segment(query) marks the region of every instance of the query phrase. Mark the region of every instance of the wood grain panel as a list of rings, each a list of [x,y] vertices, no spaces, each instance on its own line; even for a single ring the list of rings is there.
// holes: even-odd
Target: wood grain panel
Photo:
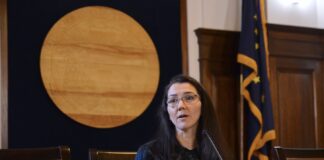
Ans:
[[[238,65],[236,62],[236,51],[238,39],[238,32],[223,31],[206,29],[197,29],[196,33],[198,37],[199,49],[199,57],[201,78],[201,82],[208,92],[214,103],[217,117],[220,123],[220,127],[225,140],[226,155],[228,159],[239,159],[240,151],[240,135],[239,122],[240,118],[239,107],[239,70]]]
[[[316,130],[315,125],[316,119],[315,114],[316,108],[315,103],[315,77],[316,70],[318,70],[318,66],[316,62],[301,60],[281,59],[277,61],[277,67],[276,71],[278,90],[276,91],[278,95],[278,118],[277,116],[279,122],[277,132],[279,135],[279,139],[280,143],[288,147],[316,147]]]
[[[269,47],[271,51],[271,56],[282,56],[300,58],[323,58],[323,47],[323,42],[324,30],[315,29],[311,28],[307,28],[288,26],[276,25],[268,24],[269,38]]]
[[[316,102],[318,105],[316,113],[317,119],[317,124],[318,128],[317,135],[318,139],[317,140],[317,147],[322,148],[324,148],[324,110],[324,83],[323,85],[324,79],[324,61],[322,58],[321,63],[321,70],[319,71],[320,77],[320,79],[318,79],[318,85],[314,87],[319,88],[315,91],[317,91],[317,97]],[[324,47],[324,41],[321,42],[322,46]],[[324,36],[321,38],[324,39]],[[324,53],[324,48],[323,51]]]
[[[271,86],[275,125],[278,137],[275,141],[274,145],[278,145],[286,147],[320,147],[324,145],[324,132],[323,123],[324,125],[323,113],[324,109],[323,100],[323,72],[324,74],[323,65],[323,30],[307,28],[275,25],[269,25],[269,50],[270,48]]]
[[[129,122],[142,114],[149,105],[153,98],[157,89],[159,78],[159,63],[156,49],[148,34],[141,25],[129,16],[122,12],[108,7],[94,6],[81,8],[69,13],[59,20],[52,28],[45,39],[41,56],[41,74],[46,90],[54,102],[60,110],[74,120],[85,125],[98,128],[109,128],[119,126]]]

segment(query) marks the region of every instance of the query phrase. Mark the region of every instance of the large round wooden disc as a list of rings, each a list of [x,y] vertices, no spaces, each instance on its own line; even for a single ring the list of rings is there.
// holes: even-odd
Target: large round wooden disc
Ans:
[[[93,6],[81,8],[69,13],[63,17],[52,27],[45,40],[41,51],[40,66],[42,79],[47,92],[58,108],[65,114],[74,120],[85,125],[100,128],[109,128],[119,126],[131,121],[141,114],[148,107],[154,96],[157,89],[159,78],[159,64],[156,49],[150,37],[142,27],[133,19],[121,11],[106,7]]]

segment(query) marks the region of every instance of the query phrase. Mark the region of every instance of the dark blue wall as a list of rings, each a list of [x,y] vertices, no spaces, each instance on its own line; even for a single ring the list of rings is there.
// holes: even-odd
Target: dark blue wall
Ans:
[[[9,148],[34,147],[41,147],[63,145],[71,146],[72,158],[76,160],[86,160],[88,155],[88,148],[94,148],[125,151],[135,151],[140,145],[153,138],[157,125],[156,113],[162,95],[163,87],[173,75],[181,73],[180,22],[180,10],[179,1],[175,0],[30,0],[26,1],[18,0],[8,0],[8,6],[9,74]],[[145,112],[137,119],[123,126],[110,129],[98,129],[85,126],[74,121],[60,112],[51,100],[46,92],[41,80],[39,64],[40,58],[41,47],[47,33],[54,24],[58,20],[67,13],[79,8],[93,5],[108,6],[123,11],[133,18],[143,26],[150,35],[157,48],[160,64],[160,78],[158,90],[153,101]]]

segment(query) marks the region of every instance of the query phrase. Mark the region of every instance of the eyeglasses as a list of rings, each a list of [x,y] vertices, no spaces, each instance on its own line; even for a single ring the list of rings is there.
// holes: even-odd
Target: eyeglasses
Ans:
[[[173,107],[178,106],[178,105],[181,99],[186,105],[190,105],[195,103],[199,100],[199,96],[195,94],[187,94],[183,96],[178,98],[179,97],[174,97],[168,98],[167,102],[168,106]]]

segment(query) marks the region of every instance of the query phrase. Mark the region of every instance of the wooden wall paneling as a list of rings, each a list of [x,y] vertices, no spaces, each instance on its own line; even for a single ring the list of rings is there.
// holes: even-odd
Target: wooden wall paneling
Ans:
[[[324,119],[324,73],[324,56],[321,59],[321,79],[320,79],[317,87],[321,89],[318,90],[318,98],[317,96],[318,105],[321,106],[317,108],[317,113],[318,121],[317,120],[318,128],[318,147],[320,148],[324,148],[324,123],[323,125]],[[320,52],[324,55],[324,34],[322,31],[321,35]]]
[[[201,78],[199,79],[210,95],[216,108],[216,114],[220,123],[220,127],[225,140],[227,141],[228,146],[228,151],[227,155],[234,156],[229,158],[238,159],[240,146],[239,139],[240,133],[238,124],[239,118],[239,72],[238,65],[236,62],[236,58],[238,39],[238,33],[236,32],[212,30],[208,29],[197,29],[196,33],[198,37],[199,49],[199,57]]]
[[[277,135],[274,145],[279,145],[287,147],[318,147],[323,146],[323,128],[324,120],[322,114],[324,110],[323,101],[323,54],[323,30],[307,28],[296,27],[276,25],[268,25],[269,33],[270,64],[271,72],[270,78],[274,113],[275,127]]]
[[[276,92],[278,89],[276,81],[276,77],[275,73],[276,67],[276,58],[270,57],[269,60],[270,73],[269,77],[270,81],[270,89],[272,101],[274,121],[275,132],[276,131],[277,133],[279,129],[280,131],[280,126],[278,120],[277,115],[279,115],[279,108],[274,106],[279,106],[278,101],[279,95],[278,97],[278,92]],[[280,144],[279,140],[280,138],[278,133],[276,134],[276,138],[274,141],[274,145],[278,145]]]
[[[323,52],[321,52],[322,48],[321,44],[323,32],[323,30],[310,28],[295,27],[289,26],[278,25],[268,24],[269,39],[269,43],[270,55],[273,56],[301,58],[314,58],[319,59],[323,57]]]
[[[275,128],[278,136],[273,145],[279,145],[287,147],[324,147],[324,67],[324,30],[318,29],[295,27],[270,24],[268,26],[270,58],[270,84],[272,96]],[[220,121],[223,134],[229,143],[230,151],[234,151],[236,159],[245,148],[239,146],[243,143],[239,136],[243,134],[240,128],[239,93],[239,69],[236,60],[236,51],[238,39],[238,33],[233,32],[204,29],[197,29],[196,33],[198,37],[199,49],[199,57],[201,77],[201,81],[211,96],[216,107],[216,113]]]
[[[324,63],[324,51],[323,53],[322,51],[323,55],[318,61],[318,66],[316,71],[314,72],[315,78],[314,82],[315,94],[314,104],[316,105],[315,108],[315,112],[314,112],[316,132],[315,131],[316,144],[316,148],[324,148],[324,103],[324,75],[323,77],[324,71],[324,67],[323,69]],[[324,45],[324,44],[320,44],[323,45]]]
[[[320,68],[319,63],[313,60],[296,59],[286,58],[281,58],[276,60],[275,65],[272,75],[273,75],[275,80],[273,83],[277,86],[277,90],[273,91],[277,96],[277,102],[274,106],[276,109],[275,119],[277,119],[275,126],[281,126],[276,129],[278,135],[277,141],[282,145],[289,147],[316,147],[316,115],[315,111],[317,106],[315,102],[317,94],[315,87],[320,76],[319,72]]]
[[[7,36],[7,0],[0,0],[0,62],[0,84],[1,82],[0,89],[0,148],[7,148],[8,146],[8,126],[7,122],[8,102],[7,98],[8,98],[7,94],[8,82],[8,74],[7,67],[8,69],[7,61],[8,57]]]

